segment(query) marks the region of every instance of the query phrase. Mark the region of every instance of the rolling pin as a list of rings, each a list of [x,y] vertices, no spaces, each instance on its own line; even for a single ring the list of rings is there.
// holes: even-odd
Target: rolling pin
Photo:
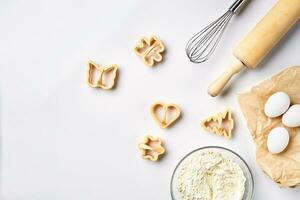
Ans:
[[[243,69],[247,68],[254,69],[288,31],[297,21],[300,17],[300,0],[278,0],[277,2],[271,9],[234,49],[234,58],[231,63],[228,69],[217,79],[210,85],[208,89],[208,93],[212,96],[217,96],[223,89],[232,77],[234,75],[238,73]]]

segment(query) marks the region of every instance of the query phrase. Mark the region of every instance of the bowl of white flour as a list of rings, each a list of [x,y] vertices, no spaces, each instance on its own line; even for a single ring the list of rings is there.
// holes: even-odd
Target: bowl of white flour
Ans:
[[[171,195],[173,200],[251,200],[253,195],[253,188],[254,184],[251,172],[245,161],[236,153],[226,148],[214,146],[209,146],[194,150],[185,156],[177,165],[173,173],[171,183]]]

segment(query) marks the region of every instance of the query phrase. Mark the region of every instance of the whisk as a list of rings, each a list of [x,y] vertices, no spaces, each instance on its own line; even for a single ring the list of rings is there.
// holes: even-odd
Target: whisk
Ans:
[[[196,34],[189,40],[186,46],[186,53],[191,62],[197,63],[201,63],[204,62],[209,59],[209,58],[217,46],[224,32],[227,25],[232,17],[247,0],[236,0],[229,8],[227,12],[223,14],[223,15]]]

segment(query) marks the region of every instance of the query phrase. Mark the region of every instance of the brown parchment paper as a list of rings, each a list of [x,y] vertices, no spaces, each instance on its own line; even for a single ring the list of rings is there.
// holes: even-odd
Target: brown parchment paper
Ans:
[[[285,151],[279,154],[273,154],[269,153],[266,145],[268,133],[275,127],[282,126],[281,117],[274,118],[272,119],[267,117],[264,113],[264,105],[268,98],[270,96],[274,93],[280,91],[284,91],[290,96],[292,104],[300,103],[300,66],[293,66],[285,69],[278,74],[254,87],[248,92],[242,94],[238,94],[238,101],[244,116],[246,118],[247,124],[255,144],[256,144],[256,158],[257,162],[263,171],[274,181],[279,184],[280,187],[292,187],[300,185],[300,128],[288,128],[286,127],[290,135],[290,141],[288,146]]]

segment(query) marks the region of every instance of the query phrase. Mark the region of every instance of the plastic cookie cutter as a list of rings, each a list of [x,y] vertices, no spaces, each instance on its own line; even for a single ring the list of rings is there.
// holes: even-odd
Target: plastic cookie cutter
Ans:
[[[202,127],[208,131],[211,132],[218,134],[216,135],[224,136],[224,137],[229,139],[231,138],[234,127],[234,119],[233,119],[231,111],[228,109],[223,112],[220,112],[205,119],[201,122]]]
[[[163,57],[162,58],[162,54],[165,50],[165,47],[161,41],[155,36],[151,36],[148,40],[146,37],[142,37],[139,42],[139,44],[134,47],[134,50],[136,54],[142,58],[144,63],[148,66],[153,66],[157,63],[162,61]]]
[[[95,88],[101,88],[107,90],[111,89],[115,86],[116,78],[117,78],[118,66],[114,64],[107,67],[100,67],[95,63],[92,61],[88,61],[87,66],[87,83],[90,87]]]
[[[170,126],[172,124],[180,117],[181,113],[180,109],[176,104],[172,103],[169,103],[157,102],[151,105],[150,111],[153,118],[158,124],[161,128],[166,128]],[[159,116],[159,109],[161,112],[161,116]]]
[[[162,155],[165,153],[165,148],[164,148],[161,140],[159,137],[155,137],[150,135],[148,135],[144,137],[143,141],[138,144],[138,148],[140,149],[141,157],[144,159],[148,159],[152,161],[157,161],[160,157]]]

